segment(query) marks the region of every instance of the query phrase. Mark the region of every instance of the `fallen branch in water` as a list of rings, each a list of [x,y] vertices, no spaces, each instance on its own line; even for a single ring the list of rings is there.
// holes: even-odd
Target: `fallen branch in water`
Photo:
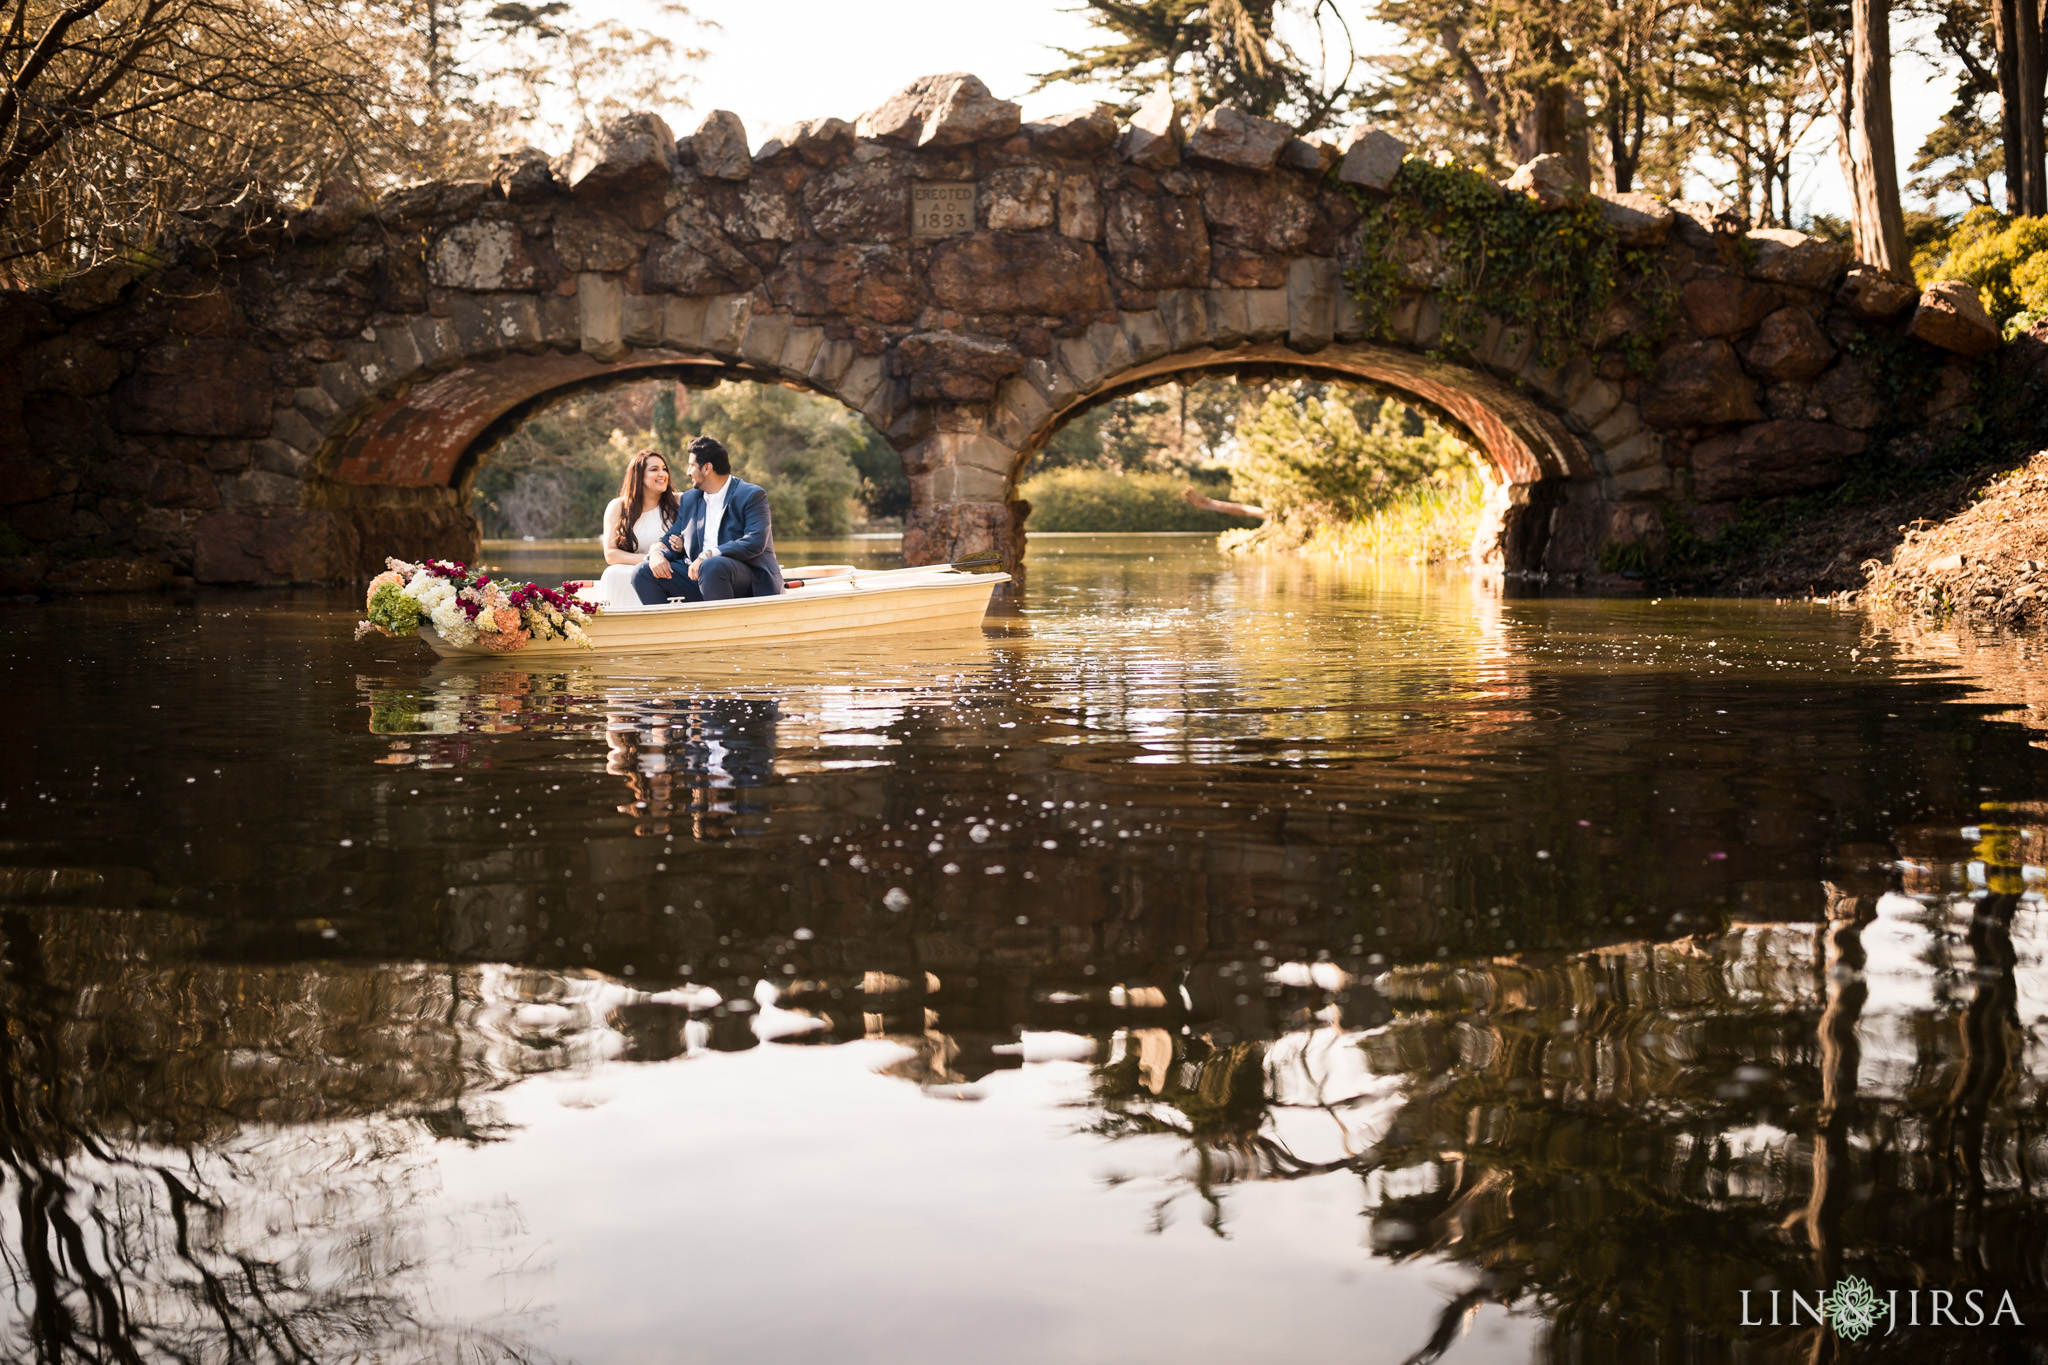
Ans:
[[[1215,499],[1200,494],[1192,484],[1184,488],[1182,496],[1192,506],[1204,510],[1234,516],[1263,520],[1268,519],[1270,515],[1266,510],[1252,505]]]

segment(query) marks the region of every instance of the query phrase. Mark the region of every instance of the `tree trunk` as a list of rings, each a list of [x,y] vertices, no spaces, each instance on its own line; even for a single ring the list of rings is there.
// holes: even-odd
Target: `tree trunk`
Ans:
[[[1886,0],[1852,0],[1853,30],[1838,105],[1841,122],[1837,153],[1849,188],[1855,252],[1860,259],[1906,282],[1912,282],[1897,175],[1890,86],[1889,14]]]
[[[2048,212],[2048,140],[2043,137],[2043,83],[2048,74],[2048,60],[2044,60],[2042,19],[2035,0],[1996,0],[1992,7],[1994,40],[1998,58],[1998,81],[2001,100],[2001,129],[2005,163],[2007,206],[2010,213],[2037,216]]]

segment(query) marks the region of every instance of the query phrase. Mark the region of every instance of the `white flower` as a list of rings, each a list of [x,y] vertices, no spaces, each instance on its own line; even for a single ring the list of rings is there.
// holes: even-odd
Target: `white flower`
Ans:
[[[476,643],[477,633],[475,626],[455,601],[452,592],[430,611],[430,618],[437,632],[452,645],[465,647]]]

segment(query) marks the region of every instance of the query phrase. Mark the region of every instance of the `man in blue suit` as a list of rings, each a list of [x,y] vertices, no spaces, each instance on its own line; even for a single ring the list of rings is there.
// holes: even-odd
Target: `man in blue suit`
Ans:
[[[764,489],[731,476],[729,454],[718,440],[700,435],[685,449],[692,488],[680,495],[678,516],[634,575],[633,586],[642,604],[657,605],[673,601],[715,601],[740,597],[780,595],[783,590],[782,572],[775,557],[768,501]]]

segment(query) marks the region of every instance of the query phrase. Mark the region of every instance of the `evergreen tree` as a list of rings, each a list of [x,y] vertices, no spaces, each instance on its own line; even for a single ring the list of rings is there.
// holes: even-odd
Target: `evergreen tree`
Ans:
[[[1346,99],[1357,59],[1349,31],[1334,0],[1083,0],[1090,22],[1111,36],[1109,41],[1081,49],[1059,49],[1069,64],[1038,76],[1039,89],[1056,82],[1109,82],[1136,100],[1162,83],[1170,87],[1182,109],[1192,118],[1222,103],[1251,114],[1283,118],[1303,134],[1325,125]],[[1312,57],[1296,50],[1278,34],[1278,22],[1291,12],[1300,17],[1299,29],[1315,33],[1317,50]]]

